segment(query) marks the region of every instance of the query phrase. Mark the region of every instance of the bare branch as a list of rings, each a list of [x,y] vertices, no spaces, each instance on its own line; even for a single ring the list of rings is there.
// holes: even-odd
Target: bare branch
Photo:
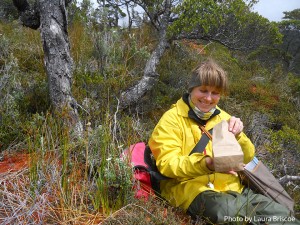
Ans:
[[[296,176],[286,175],[282,177],[279,179],[279,182],[283,184],[284,183],[286,183],[290,181],[300,181],[300,176]]]
[[[130,105],[137,102],[141,97],[145,95],[147,91],[151,90],[159,78],[159,74],[157,73],[156,68],[160,61],[160,59],[164,53],[170,41],[167,38],[167,30],[168,22],[171,11],[171,1],[167,0],[164,5],[165,9],[162,18],[160,19],[160,23],[158,27],[159,40],[157,45],[146,64],[143,77],[136,85],[128,90],[124,91],[121,95],[120,100],[120,109],[126,108]]]

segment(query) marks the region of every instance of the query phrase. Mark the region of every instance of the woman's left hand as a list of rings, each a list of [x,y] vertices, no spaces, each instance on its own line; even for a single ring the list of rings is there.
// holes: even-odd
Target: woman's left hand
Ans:
[[[240,118],[238,118],[233,116],[229,119],[228,126],[228,130],[234,134],[235,136],[239,134],[243,131],[244,125],[243,127],[243,123]]]

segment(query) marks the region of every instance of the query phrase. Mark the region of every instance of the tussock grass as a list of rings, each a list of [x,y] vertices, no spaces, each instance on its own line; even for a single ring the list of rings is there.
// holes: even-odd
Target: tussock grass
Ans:
[[[114,121],[109,117],[97,128],[87,130],[81,139],[74,139],[62,124],[60,120],[50,114],[45,115],[35,115],[27,128],[28,137],[26,143],[26,150],[29,154],[29,167],[18,172],[0,174],[1,182],[0,193],[1,199],[0,212],[1,224],[99,224],[106,217],[118,209],[126,205],[133,199],[132,184],[131,180],[132,172],[131,166],[127,162],[120,160],[120,154],[133,139],[120,139],[118,130],[121,125],[118,121]],[[125,124],[129,126],[136,126],[137,122],[127,120]],[[134,128],[126,127],[130,130]]]

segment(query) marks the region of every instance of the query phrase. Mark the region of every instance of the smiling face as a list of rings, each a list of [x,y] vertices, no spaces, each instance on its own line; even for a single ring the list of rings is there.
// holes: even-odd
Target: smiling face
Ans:
[[[221,95],[226,95],[228,88],[228,82],[226,72],[217,64],[212,60],[207,60],[201,64],[195,69],[193,70],[191,78],[189,84],[189,91],[191,100],[194,105],[201,111],[205,113],[216,107],[220,99]]]
[[[217,105],[219,101],[221,96],[220,91],[217,87],[201,85],[193,88],[190,93],[192,103],[200,110],[203,112],[208,112]]]

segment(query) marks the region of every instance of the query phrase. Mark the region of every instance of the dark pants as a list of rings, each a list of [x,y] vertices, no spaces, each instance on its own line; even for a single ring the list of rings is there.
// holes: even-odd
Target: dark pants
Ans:
[[[291,216],[291,212],[285,207],[275,202],[271,199],[263,195],[254,193],[251,189],[245,189],[241,194],[231,191],[218,193],[213,191],[206,191],[198,195],[193,201],[189,207],[187,212],[194,218],[201,217],[205,218],[208,222],[222,224],[266,224],[270,225],[288,224],[300,224],[298,220]]]

